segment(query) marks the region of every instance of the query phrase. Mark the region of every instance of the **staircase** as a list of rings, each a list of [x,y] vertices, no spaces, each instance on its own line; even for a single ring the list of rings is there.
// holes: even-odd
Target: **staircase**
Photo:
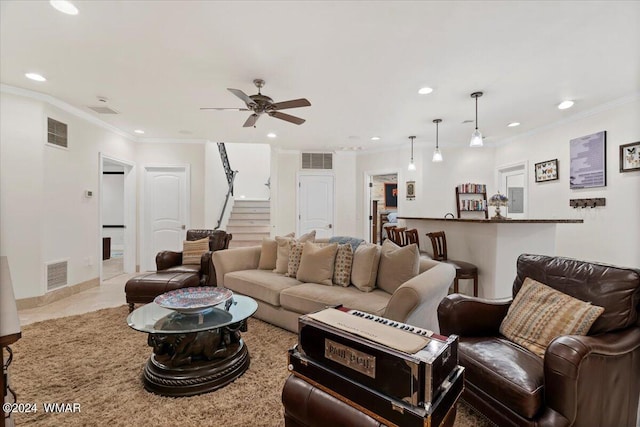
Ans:
[[[235,200],[233,207],[226,229],[227,233],[232,233],[233,237],[229,245],[229,248],[261,245],[263,238],[270,237],[270,201],[259,201]]]

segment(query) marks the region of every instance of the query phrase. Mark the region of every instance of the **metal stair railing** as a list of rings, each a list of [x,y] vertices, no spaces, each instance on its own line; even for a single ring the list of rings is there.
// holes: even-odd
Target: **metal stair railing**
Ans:
[[[234,181],[236,176],[239,171],[235,171],[231,169],[228,157],[226,150],[225,144],[221,142],[217,143],[224,169],[228,184],[228,189],[223,207],[216,227],[215,228],[216,230],[220,228],[230,198],[233,194],[233,187]]]

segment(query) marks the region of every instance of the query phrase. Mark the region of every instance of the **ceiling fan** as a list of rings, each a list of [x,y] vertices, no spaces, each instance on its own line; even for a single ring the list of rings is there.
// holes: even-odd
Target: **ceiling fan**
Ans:
[[[261,79],[254,79],[253,82],[258,89],[258,94],[249,96],[239,89],[228,88],[228,90],[238,97],[246,104],[246,108],[226,108],[204,107],[199,109],[204,110],[226,110],[249,111],[253,112],[245,122],[243,127],[250,127],[254,126],[260,116],[264,114],[299,125],[305,122],[304,119],[280,112],[280,110],[294,108],[311,106],[310,102],[304,98],[274,103],[272,99],[265,95],[261,94],[261,88],[265,85],[265,81]]]

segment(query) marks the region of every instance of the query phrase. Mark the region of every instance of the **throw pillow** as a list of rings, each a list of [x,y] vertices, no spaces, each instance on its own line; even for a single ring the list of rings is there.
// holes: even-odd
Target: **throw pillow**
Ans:
[[[510,340],[524,347],[543,358],[547,347],[554,338],[563,335],[586,335],[594,322],[604,312],[604,308],[580,300],[527,277],[518,293],[515,297],[507,313],[500,326],[500,333]]]
[[[307,242],[304,246],[301,259],[296,278],[300,281],[310,283],[315,283],[332,286],[332,281],[335,258],[338,248],[337,243],[330,244],[321,246],[311,242]]]
[[[382,245],[377,280],[377,287],[382,289],[388,293],[393,294],[399,286],[417,275],[419,271],[420,257],[419,249],[415,243],[402,247],[399,246],[387,239]]]
[[[194,241],[183,241],[182,265],[191,264],[200,265],[202,256],[205,252],[209,251],[209,237],[207,237],[202,239]]]
[[[290,277],[296,277],[299,267],[304,246],[307,243],[301,242],[294,240],[289,241],[289,253],[288,270],[285,276]]]
[[[351,281],[351,274],[353,259],[353,252],[352,245],[348,243],[338,245],[338,248],[335,260],[333,278],[333,284],[345,287],[349,286]]]
[[[260,258],[259,262],[258,269],[270,270],[274,270],[276,268],[277,250],[277,243],[275,239],[268,238],[264,238],[262,242]],[[293,238],[296,233],[292,232],[282,237],[289,237]]]
[[[366,292],[372,291],[375,287],[380,257],[380,246],[373,244],[361,243],[356,249],[353,256],[353,259],[351,275],[351,283],[360,290]]]
[[[282,274],[286,274],[288,272],[289,250],[289,243],[294,237],[276,237],[277,247],[276,265],[274,271],[274,272]],[[297,240],[300,242],[314,241],[316,232],[314,230],[301,236]]]

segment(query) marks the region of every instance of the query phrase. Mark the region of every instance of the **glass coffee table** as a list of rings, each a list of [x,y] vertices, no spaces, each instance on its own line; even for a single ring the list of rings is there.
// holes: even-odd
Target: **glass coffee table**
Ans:
[[[162,395],[175,397],[195,395],[215,390],[228,384],[240,376],[248,369],[250,362],[249,352],[239,333],[247,330],[246,320],[256,312],[257,304],[253,299],[245,296],[234,294],[232,299],[201,312],[191,313],[183,313],[162,307],[155,303],[146,304],[130,313],[127,319],[128,325],[135,330],[148,333],[148,345],[153,348],[153,353],[145,365],[143,376],[144,387],[149,391]]]

